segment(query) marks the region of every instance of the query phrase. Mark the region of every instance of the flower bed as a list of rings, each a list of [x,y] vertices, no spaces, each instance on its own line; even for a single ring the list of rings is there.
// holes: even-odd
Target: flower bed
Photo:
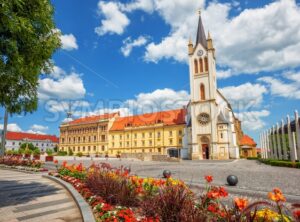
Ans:
[[[41,161],[33,159],[34,160],[27,159],[23,159],[22,156],[21,156],[8,155],[1,158],[0,159],[0,166],[7,168],[15,169],[29,171],[40,172],[47,171],[47,169],[43,168],[42,169],[43,163]]]
[[[262,201],[251,203],[246,199],[238,198],[234,198],[232,206],[225,206],[221,199],[229,196],[225,188],[212,185],[213,180],[212,176],[205,176],[207,186],[198,198],[184,182],[172,178],[164,179],[143,178],[130,175],[128,168],[113,168],[108,164],[93,165],[86,169],[82,164],[76,165],[68,165],[65,161],[59,169],[57,176],[72,184],[76,190],[80,193],[90,205],[93,210],[96,220],[108,222],[112,221],[133,222],[141,221],[144,222],[175,222],[230,221],[300,221],[300,205],[295,204],[290,208],[285,207],[285,198],[281,191],[277,188],[269,193],[269,200]]]

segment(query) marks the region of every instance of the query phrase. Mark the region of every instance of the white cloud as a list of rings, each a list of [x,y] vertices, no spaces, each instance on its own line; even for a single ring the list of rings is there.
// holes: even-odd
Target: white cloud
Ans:
[[[86,92],[83,82],[79,74],[72,72],[71,73],[67,75],[63,70],[57,67],[56,69],[54,66],[54,70],[53,72],[49,77],[40,79],[39,82],[39,86],[38,91],[39,99],[43,100],[52,99],[79,99],[84,97]],[[51,77],[55,77],[56,78],[51,78]]]
[[[266,123],[261,119],[267,117],[271,114],[270,113],[268,110],[263,110],[259,111],[254,111],[238,113],[237,115],[240,120],[242,121],[242,128],[248,131],[256,131],[261,129],[265,127]]]
[[[16,123],[12,123],[7,125],[7,130],[10,131],[17,132],[21,132],[22,131],[21,127],[17,124]],[[3,130],[3,124],[0,124],[0,129]]]
[[[122,3],[121,7],[123,11],[131,12],[135,10],[141,10],[145,11],[149,13],[153,12],[154,8],[154,4],[153,0],[136,0],[124,5]]]
[[[83,112],[79,111],[80,112],[75,112],[75,114],[74,115],[78,117],[88,116],[97,115],[101,115],[107,113],[115,113],[119,112],[121,117],[128,116],[132,115],[132,113],[130,109],[125,107],[121,108],[117,108],[115,109],[109,108],[105,108],[92,111],[87,112]]]
[[[109,2],[99,1],[98,6],[98,13],[104,17],[104,18],[101,22],[101,26],[95,28],[95,32],[100,36],[107,34],[115,34],[122,35],[126,27],[130,24],[130,21],[127,17],[120,9],[120,4],[113,2]]]
[[[231,69],[231,73],[222,71],[220,76],[224,78],[242,73],[256,73],[262,71],[270,71],[282,69],[288,67],[295,67],[299,66],[300,60],[300,9],[295,0],[281,0],[270,3],[260,8],[244,9],[241,13],[234,17],[230,16],[230,12],[233,8],[240,7],[238,1],[232,1],[231,4],[214,1],[205,6],[205,1],[184,0],[153,0],[153,2],[149,1],[149,7],[132,7],[130,11],[137,9],[145,10],[147,12],[151,12],[153,5],[153,11],[158,13],[170,28],[170,33],[162,38],[160,42],[151,42],[146,48],[145,56],[145,61],[158,62],[163,59],[171,59],[185,63],[187,60],[187,41],[190,36],[195,37],[198,19],[195,11],[199,8],[203,8],[202,13],[203,20],[206,31],[210,30],[214,41],[219,65]],[[130,4],[139,5],[141,1],[135,1]]]
[[[48,130],[50,128],[48,126],[38,125],[39,124],[35,124],[31,126],[30,129],[30,130],[35,131],[40,131],[44,132]]]
[[[222,92],[222,93],[229,101],[233,107],[235,111],[235,112],[239,112],[241,110],[249,109],[254,107],[258,107],[262,104],[263,100],[263,96],[267,93],[267,90],[265,86],[258,84],[247,83],[237,86],[231,86],[225,87],[219,90]]]
[[[129,107],[133,112],[134,113],[146,113],[156,111],[174,109],[181,108],[184,106],[186,106],[189,100],[189,94],[185,91],[175,91],[171,89],[158,89],[150,93],[141,93],[137,95],[135,99],[129,100],[126,101],[124,105],[125,107]]]
[[[267,83],[268,86],[272,95],[291,99],[300,99],[300,72],[298,73],[293,73],[289,72],[284,75],[283,75],[286,79],[285,81],[278,79],[274,77],[266,76],[268,77],[263,77],[258,79],[259,81]]]
[[[66,35],[61,35],[61,37],[62,49],[69,51],[76,49],[78,49],[78,47],[76,39],[74,35],[72,34],[64,34]]]
[[[38,125],[39,124],[35,124],[31,126],[29,130],[27,130],[27,133],[44,134],[46,134],[46,131],[49,129],[48,126]]]
[[[51,77],[57,79],[61,77],[66,75],[67,73],[61,68],[57,66],[54,66],[51,73],[50,74]]]
[[[128,57],[131,53],[134,47],[139,47],[144,45],[148,42],[148,38],[144,36],[139,36],[137,39],[133,40],[132,41],[131,37],[126,38],[123,42],[123,45],[121,49],[122,54],[126,57]]]
[[[56,113],[60,112],[65,113],[69,111],[70,101],[64,101],[50,100],[46,102],[46,106],[47,111],[54,113]],[[79,100],[77,101],[71,101],[71,111],[74,112],[79,110],[82,112],[89,108],[90,107],[90,103],[86,101],[83,101]]]
[[[217,70],[217,78],[220,79],[225,79],[230,77],[234,75],[235,74],[233,74],[231,69],[226,69],[228,70]]]

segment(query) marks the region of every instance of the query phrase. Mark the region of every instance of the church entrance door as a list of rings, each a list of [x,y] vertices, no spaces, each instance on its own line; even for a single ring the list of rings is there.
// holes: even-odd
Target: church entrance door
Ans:
[[[202,149],[203,159],[209,159],[209,148],[208,144],[202,144]]]

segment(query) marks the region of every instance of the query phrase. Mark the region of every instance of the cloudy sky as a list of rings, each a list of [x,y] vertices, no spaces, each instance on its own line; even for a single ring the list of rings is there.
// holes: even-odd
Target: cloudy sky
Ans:
[[[60,135],[58,128],[62,120],[66,118],[65,112],[71,102],[74,117],[105,112],[119,111],[124,115],[167,109],[178,108],[186,104],[189,99],[189,81],[187,61],[187,43],[190,36],[194,41],[197,27],[197,10],[201,8],[205,29],[210,31],[216,47],[218,87],[232,104],[236,114],[243,122],[244,131],[258,140],[259,131],[272,125],[300,107],[300,7],[299,2],[292,0],[269,1],[265,0],[228,1],[182,0],[124,0],[108,1],[52,0],[56,10],[55,19],[58,28],[62,33],[62,48],[53,57],[55,66],[51,75],[41,75],[39,90],[39,108],[37,112],[26,116],[16,115],[9,119],[9,130],[45,133]]]

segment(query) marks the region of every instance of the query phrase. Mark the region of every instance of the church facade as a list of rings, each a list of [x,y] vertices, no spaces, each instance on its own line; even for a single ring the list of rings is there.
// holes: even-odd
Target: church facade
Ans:
[[[190,39],[188,46],[189,60],[190,94],[191,96],[187,109],[187,113],[186,120],[187,124],[186,131],[185,148],[186,150],[181,153],[187,158],[195,160],[198,159],[230,159],[239,158],[239,150],[237,142],[237,131],[235,126],[238,121],[234,114],[230,104],[217,88],[217,81],[216,62],[215,51],[210,34],[206,37],[202,22],[201,16],[200,14],[195,46]]]

